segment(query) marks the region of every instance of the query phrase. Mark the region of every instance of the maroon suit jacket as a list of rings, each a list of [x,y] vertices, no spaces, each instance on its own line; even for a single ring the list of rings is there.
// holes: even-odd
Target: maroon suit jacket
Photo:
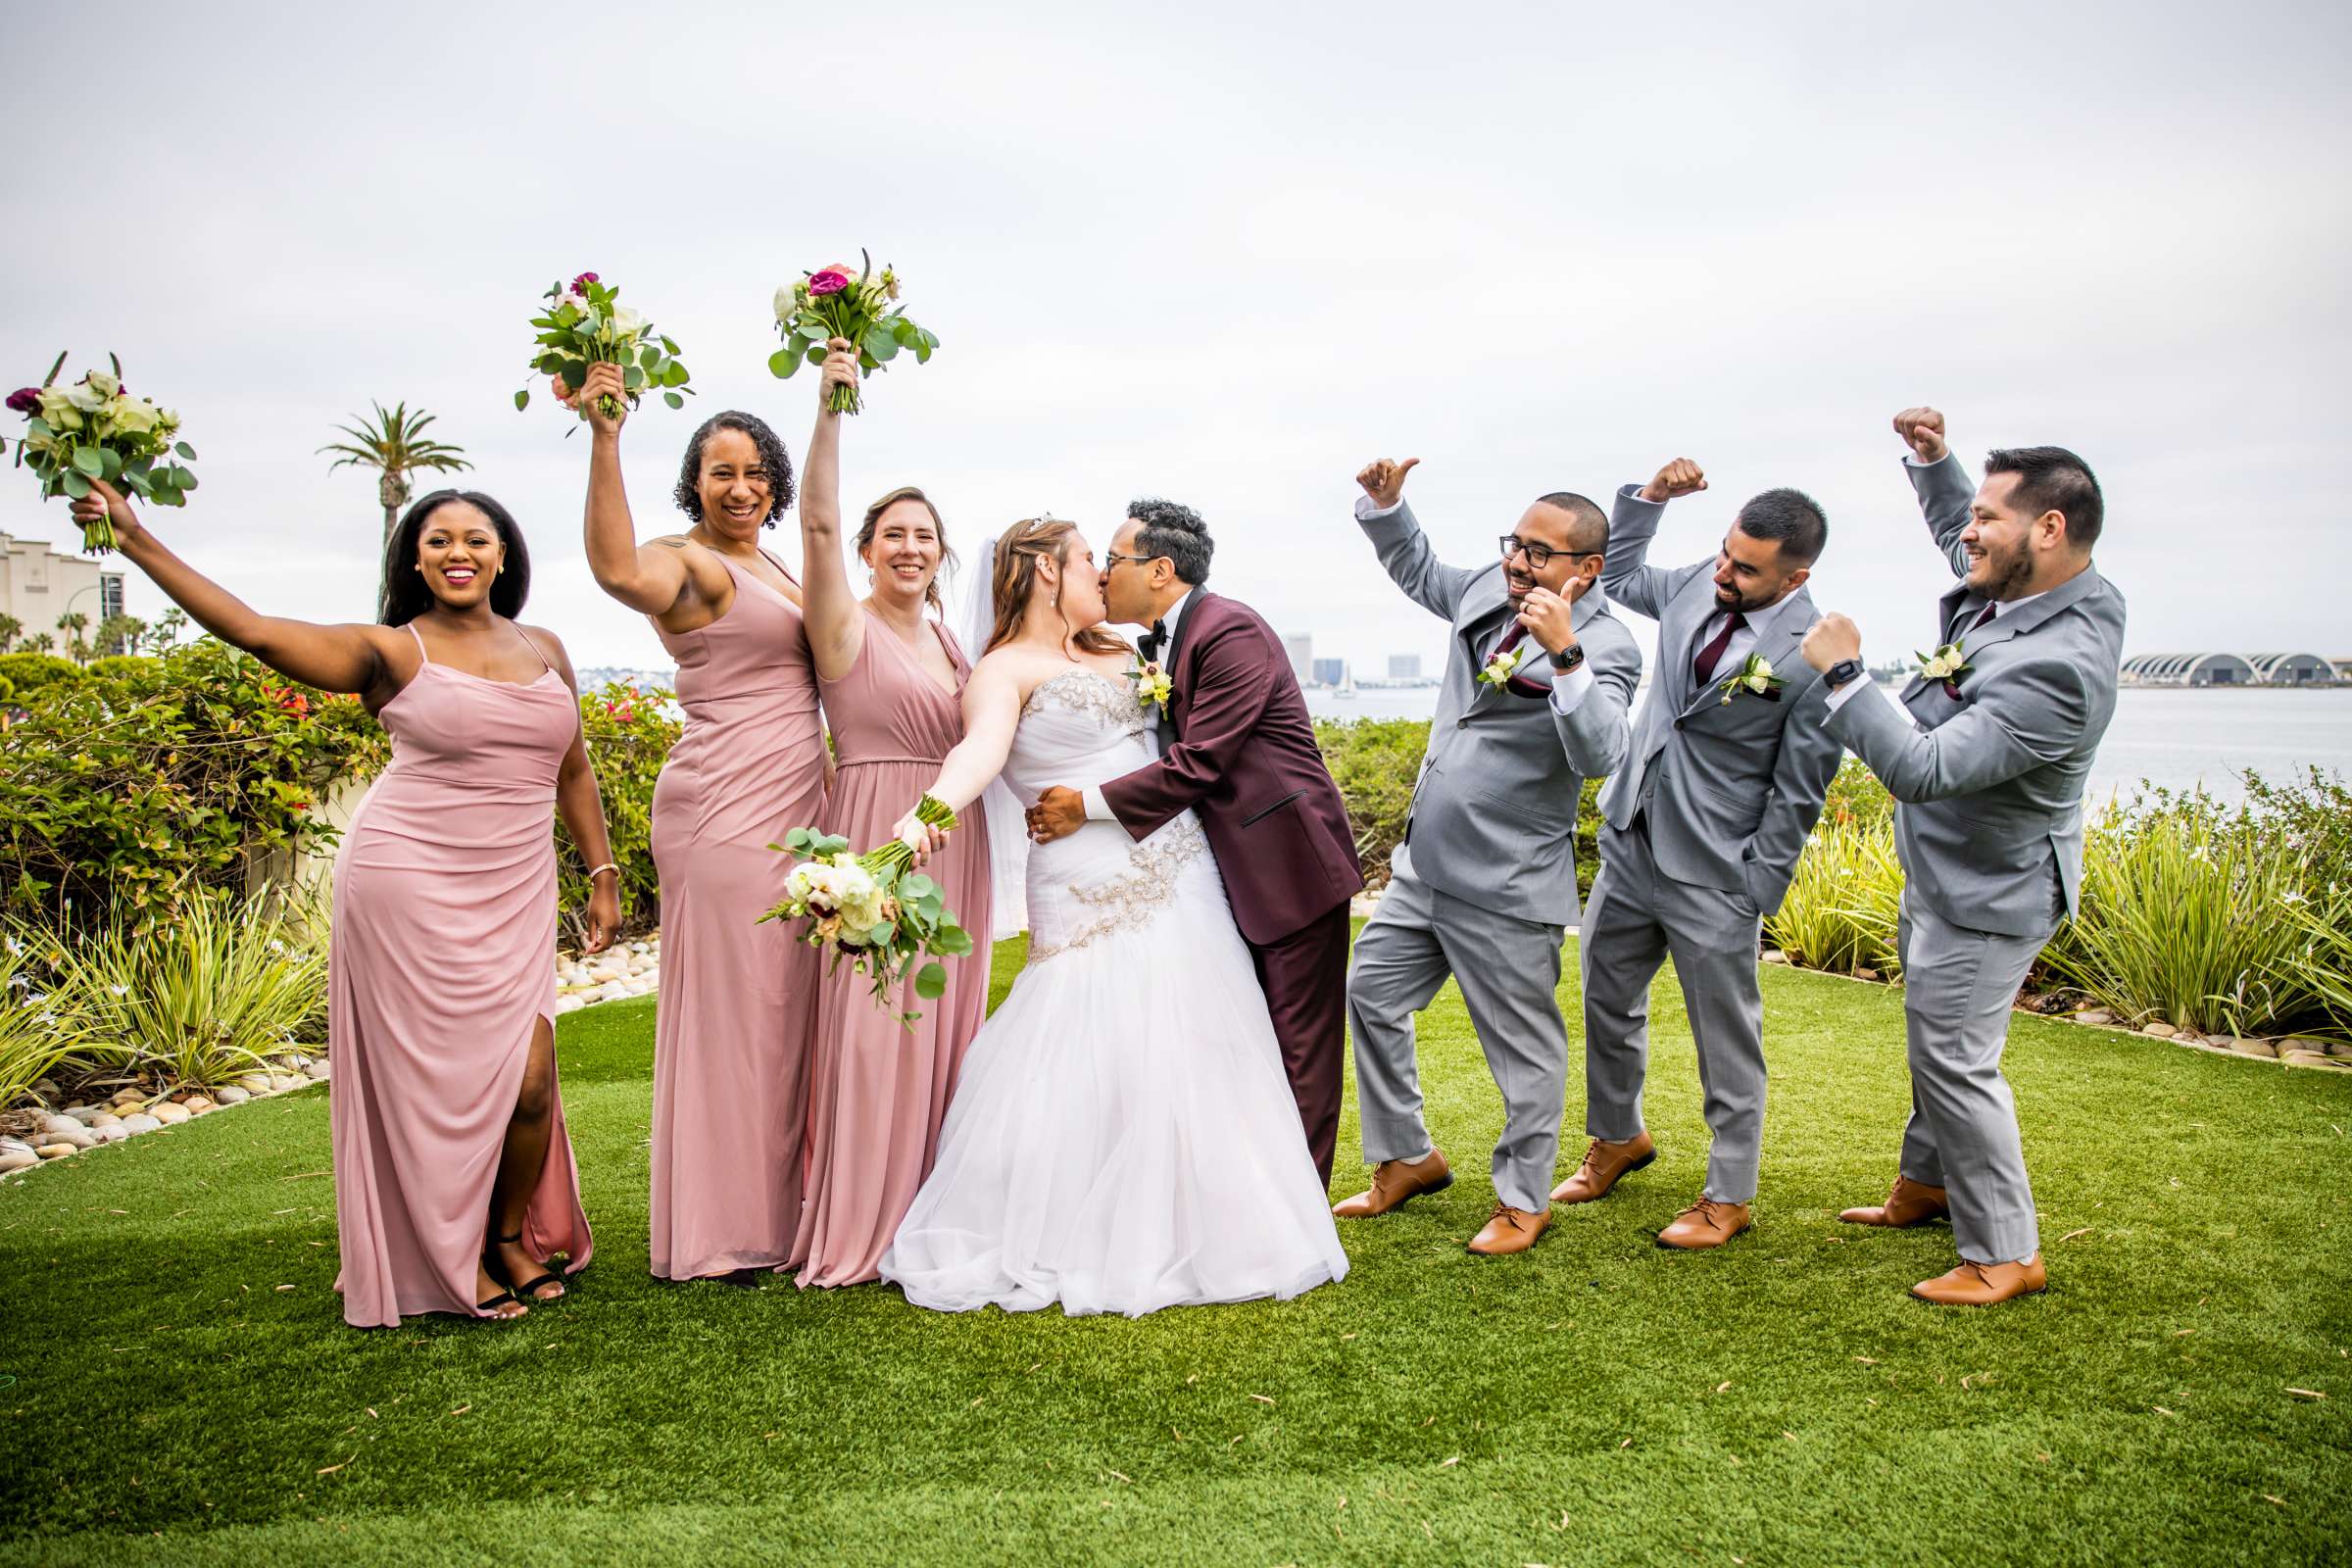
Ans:
[[[1157,761],[1102,785],[1104,801],[1135,839],[1142,840],[1188,808],[1197,810],[1225,882],[1237,923],[1247,941],[1263,947],[1296,933],[1348,900],[1364,885],[1346,808],[1317,747],[1304,700],[1279,638],[1256,612],[1237,602],[1196,589],[1178,624],[1169,676],[1174,690],[1161,722],[1164,753]]]

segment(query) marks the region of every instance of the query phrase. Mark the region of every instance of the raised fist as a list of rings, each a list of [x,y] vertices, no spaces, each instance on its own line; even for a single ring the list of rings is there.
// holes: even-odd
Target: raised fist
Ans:
[[[1896,432],[1911,448],[1922,465],[1938,463],[1948,452],[1943,415],[1934,408],[1921,406],[1907,409],[1896,415],[1892,422]]]
[[[1708,484],[1697,463],[1686,458],[1678,458],[1665,465],[1639,494],[1642,499],[1658,505],[1686,495],[1705,490]]]
[[[1401,490],[1406,473],[1419,463],[1417,458],[1408,458],[1400,463],[1387,459],[1378,460],[1366,466],[1356,476],[1357,481],[1378,508],[1385,511],[1396,506],[1401,498]]]
[[[1807,631],[1800,646],[1800,651],[1807,663],[1817,670],[1827,670],[1843,660],[1860,658],[1860,636],[1857,624],[1842,613],[1832,612],[1821,617]]]

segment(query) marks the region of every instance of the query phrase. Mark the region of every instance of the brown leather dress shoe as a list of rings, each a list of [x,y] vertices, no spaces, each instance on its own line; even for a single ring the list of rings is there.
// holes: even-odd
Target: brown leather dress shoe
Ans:
[[[1911,1181],[1898,1175],[1884,1206],[1847,1208],[1838,1217],[1843,1222],[1883,1227],[1907,1228],[1950,1217],[1945,1190]]]
[[[1389,1160],[1377,1164],[1370,1189],[1334,1204],[1333,1213],[1338,1219],[1371,1217],[1390,1212],[1413,1197],[1445,1190],[1454,1180],[1441,1151],[1434,1149],[1418,1161]]]
[[[1914,1286],[1910,1293],[1918,1298],[1937,1304],[1988,1305],[2046,1290],[2046,1271],[2038,1251],[2023,1262],[1985,1263],[1966,1261],[1948,1273]]]
[[[1551,1192],[1554,1202],[1573,1203],[1589,1201],[1604,1197],[1624,1175],[1652,1163],[1656,1156],[1651,1137],[1644,1131],[1629,1142],[1613,1143],[1595,1139],[1590,1145],[1576,1172]]]
[[[1704,1250],[1722,1246],[1750,1228],[1749,1209],[1747,1204],[1723,1202],[1702,1197],[1697,1202],[1685,1210],[1657,1235],[1657,1246],[1681,1250]]]
[[[1484,1255],[1504,1255],[1526,1251],[1548,1225],[1549,1210],[1532,1213],[1498,1201],[1486,1225],[1467,1245],[1470,1251]]]

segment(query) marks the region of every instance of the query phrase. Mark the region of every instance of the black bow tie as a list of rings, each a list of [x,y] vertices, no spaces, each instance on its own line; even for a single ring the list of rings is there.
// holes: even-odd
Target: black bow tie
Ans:
[[[1139,647],[1142,658],[1148,662],[1156,662],[1165,644],[1167,635],[1164,619],[1155,619],[1148,633],[1139,640]]]

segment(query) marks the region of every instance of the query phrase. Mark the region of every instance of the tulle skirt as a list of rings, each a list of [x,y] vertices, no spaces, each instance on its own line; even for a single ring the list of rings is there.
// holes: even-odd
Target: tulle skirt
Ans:
[[[1308,1153],[1264,1001],[1196,824],[1184,817],[1138,849],[1145,874],[1124,874],[1084,891],[1053,884],[1050,869],[1031,865],[1031,911],[1041,942],[1004,1004],[974,1039],[944,1126],[937,1161],[880,1263],[915,1304],[947,1311],[999,1306],[1138,1316],[1167,1306],[1293,1297],[1348,1272],[1325,1192]],[[1038,918],[1074,909],[1082,918]]]

